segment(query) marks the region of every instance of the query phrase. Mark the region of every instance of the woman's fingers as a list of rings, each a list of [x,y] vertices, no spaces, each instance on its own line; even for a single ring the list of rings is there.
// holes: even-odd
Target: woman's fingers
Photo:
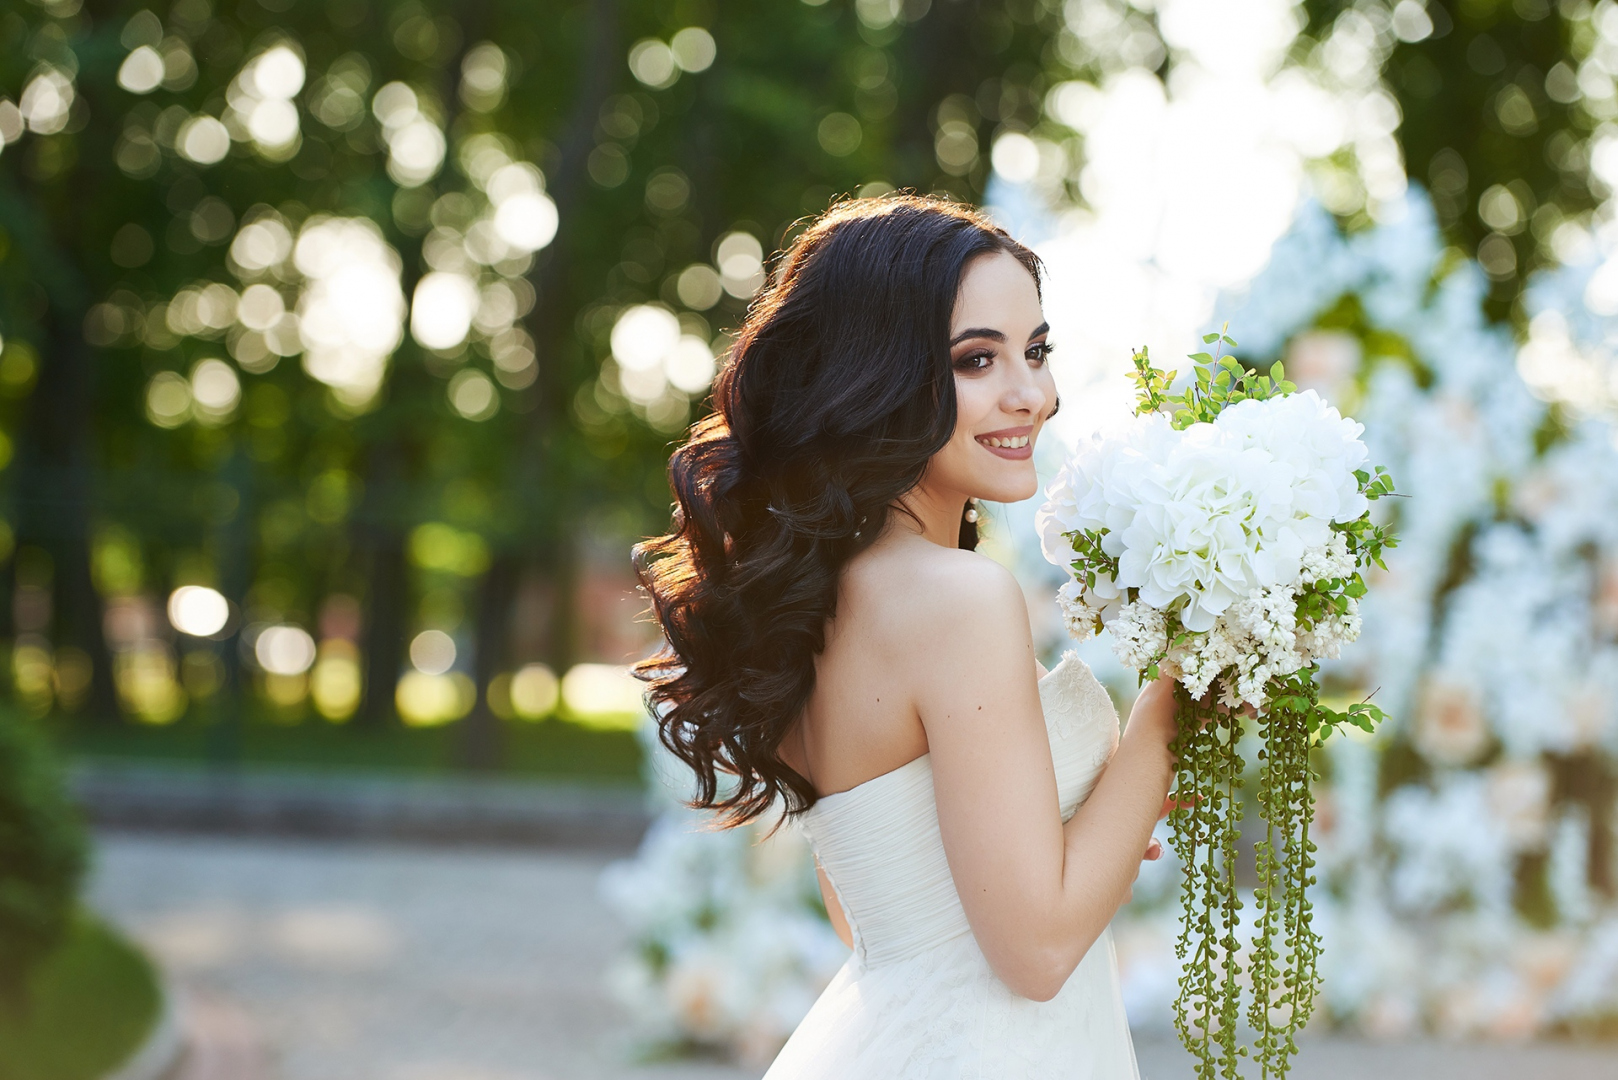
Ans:
[[[1163,848],[1161,843],[1158,839],[1154,837],[1149,842],[1143,857],[1145,861],[1155,861],[1161,858],[1163,854]]]
[[[1171,794],[1165,801],[1160,817],[1165,817],[1174,810],[1192,807],[1201,801],[1200,796],[1192,795],[1182,800]]]

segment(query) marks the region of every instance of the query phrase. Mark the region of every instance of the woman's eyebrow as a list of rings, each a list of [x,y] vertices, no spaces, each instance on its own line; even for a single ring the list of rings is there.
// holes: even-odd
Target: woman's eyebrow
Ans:
[[[969,339],[978,338],[984,338],[1003,343],[1007,340],[1006,335],[998,330],[987,328],[969,328],[956,335],[950,342],[951,347]]]
[[[1048,322],[1042,322],[1029,336],[1030,341],[1049,332],[1050,328]]]

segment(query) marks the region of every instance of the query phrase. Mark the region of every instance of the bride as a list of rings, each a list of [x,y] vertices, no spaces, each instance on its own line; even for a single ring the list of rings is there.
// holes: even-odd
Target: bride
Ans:
[[[1129,1078],[1138,1076],[1107,925],[1129,894],[1141,858],[1160,854],[1150,835],[1172,781],[1173,691],[1163,679],[1142,690],[1123,735],[1107,694],[1075,655],[1045,673],[1036,662],[1024,596],[1010,572],[977,552],[977,498],[1010,503],[1036,494],[1033,443],[1057,407],[1036,257],[975,211],[940,200],[904,196],[839,203],[794,240],[748,317],[714,391],[714,410],[673,455],[669,471],[677,502],[671,533],[642,544],[636,555],[668,648],[642,665],[666,745],[695,771],[697,802],[735,823],[782,811],[808,833],[831,922],[854,952],[780,1053],[765,1080]]]

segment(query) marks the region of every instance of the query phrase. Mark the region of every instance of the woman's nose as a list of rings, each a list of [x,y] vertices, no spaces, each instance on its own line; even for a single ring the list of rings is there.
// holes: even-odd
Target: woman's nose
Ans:
[[[1040,411],[1047,407],[1044,391],[1035,380],[1031,372],[1023,372],[1008,389],[1003,398],[1003,406],[1010,412],[1033,412]]]

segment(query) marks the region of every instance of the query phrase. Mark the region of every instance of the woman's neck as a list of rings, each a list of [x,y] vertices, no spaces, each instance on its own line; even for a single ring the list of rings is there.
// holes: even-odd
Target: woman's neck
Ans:
[[[896,508],[889,516],[888,528],[916,535],[941,547],[954,548],[959,544],[960,525],[967,498],[956,492],[947,493],[934,491],[923,485],[918,485],[900,499]]]

